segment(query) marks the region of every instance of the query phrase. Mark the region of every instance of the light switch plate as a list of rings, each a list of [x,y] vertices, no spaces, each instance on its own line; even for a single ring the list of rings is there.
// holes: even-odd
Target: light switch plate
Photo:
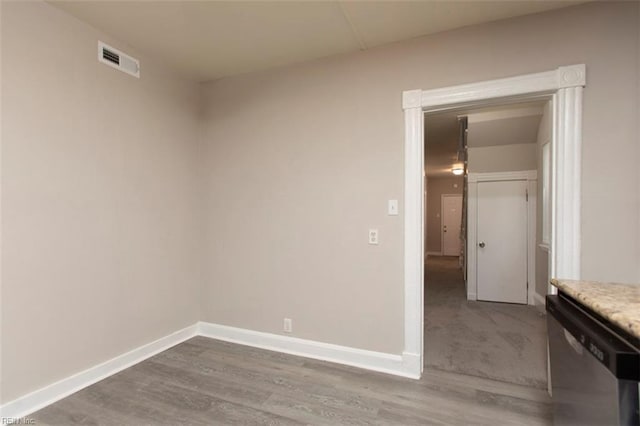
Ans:
[[[388,200],[388,215],[398,215],[399,213],[398,200]]]

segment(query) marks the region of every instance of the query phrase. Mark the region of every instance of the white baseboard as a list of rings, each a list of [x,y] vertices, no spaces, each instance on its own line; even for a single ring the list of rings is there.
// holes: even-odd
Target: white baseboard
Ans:
[[[95,366],[37,390],[0,406],[0,419],[20,419],[61,399],[189,339],[198,335],[211,338],[259,348],[348,365],[366,369],[416,379],[420,379],[421,369],[420,354],[405,353],[397,355],[366,350],[255,331],[203,322],[199,322],[193,325],[135,349]]]
[[[366,350],[269,333],[255,331],[210,323],[200,322],[198,326],[198,334],[206,337],[259,348],[281,352],[304,357],[348,365],[356,367],[416,379],[420,378],[421,367],[419,354],[402,353],[404,355],[397,355]]]
[[[467,300],[474,301],[478,300],[477,299],[477,297],[476,293],[467,292]]]
[[[545,296],[540,295],[536,292],[533,293],[534,304],[537,308],[543,312],[545,312],[546,303]]]
[[[0,418],[3,422],[7,419],[19,419],[99,381],[106,378],[195,336],[197,331],[197,325],[190,326],[118,356],[100,364],[78,373],[4,404],[0,408]]]
[[[420,379],[422,374],[423,369],[423,365],[420,353],[415,353],[403,352],[402,359],[403,370],[402,371],[406,374],[402,374],[390,373],[392,374],[413,379]]]

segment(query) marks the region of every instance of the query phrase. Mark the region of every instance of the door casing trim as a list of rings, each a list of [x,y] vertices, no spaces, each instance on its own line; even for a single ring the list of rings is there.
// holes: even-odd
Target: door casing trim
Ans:
[[[586,82],[586,65],[562,66],[554,70],[474,83],[427,90],[418,89],[403,91],[402,104],[405,119],[404,238],[404,340],[403,357],[420,361],[410,363],[416,376],[420,376],[423,368],[423,337],[424,305],[423,301],[424,265],[424,113],[519,99],[551,99],[553,107],[552,154],[551,169],[551,235],[549,276],[555,278],[580,279],[581,227],[581,161],[582,131],[582,92]]]

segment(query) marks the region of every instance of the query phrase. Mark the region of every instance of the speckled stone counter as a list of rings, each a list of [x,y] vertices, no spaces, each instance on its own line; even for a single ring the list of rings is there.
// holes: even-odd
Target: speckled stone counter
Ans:
[[[561,291],[579,302],[612,323],[640,340],[640,285],[601,282],[569,280],[558,280],[552,279],[551,283]]]

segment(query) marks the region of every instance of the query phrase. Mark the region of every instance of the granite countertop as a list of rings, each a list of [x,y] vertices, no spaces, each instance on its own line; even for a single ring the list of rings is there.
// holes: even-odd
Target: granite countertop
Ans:
[[[562,280],[552,279],[550,283],[561,291],[584,305],[630,334],[640,339],[640,285],[576,280]]]

